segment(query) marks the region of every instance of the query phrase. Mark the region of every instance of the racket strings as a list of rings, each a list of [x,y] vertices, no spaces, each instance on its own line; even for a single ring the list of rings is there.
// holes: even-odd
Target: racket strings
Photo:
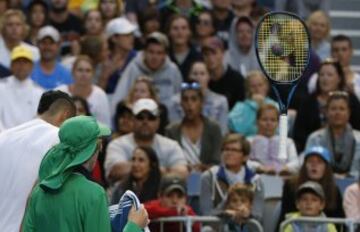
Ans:
[[[306,67],[308,62],[309,45],[308,34],[303,24],[297,19],[289,15],[274,14],[264,19],[259,27],[257,44],[259,51],[260,62],[270,78],[279,82],[290,82],[300,78]]]

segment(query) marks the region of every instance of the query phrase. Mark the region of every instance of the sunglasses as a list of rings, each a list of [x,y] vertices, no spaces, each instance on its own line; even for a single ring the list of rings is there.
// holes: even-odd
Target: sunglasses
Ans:
[[[151,114],[139,114],[135,116],[136,120],[142,121],[146,120],[150,121],[154,121],[158,118],[157,117]]]
[[[181,90],[186,90],[190,89],[199,90],[200,88],[200,84],[196,82],[190,82],[192,83],[184,82],[181,85]]]

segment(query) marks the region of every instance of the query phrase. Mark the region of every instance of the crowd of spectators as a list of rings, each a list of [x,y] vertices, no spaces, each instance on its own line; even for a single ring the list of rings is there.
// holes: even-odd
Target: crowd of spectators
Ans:
[[[92,116],[112,129],[112,134],[103,140],[90,177],[106,190],[108,202],[116,204],[126,190],[132,190],[144,205],[151,219],[170,216],[208,215],[221,217],[223,231],[252,231],[249,218],[263,223],[266,191],[261,175],[280,176],[284,182],[278,225],[287,217],[331,217],[360,219],[360,76],[350,66],[353,53],[352,41],[348,36],[341,34],[330,37],[331,28],[328,1],[294,1],[276,0],[271,7],[253,0],[34,0],[0,1],[0,181],[4,186],[0,190],[0,216],[0,230],[10,232],[19,230],[25,211],[27,198],[36,179],[40,163],[47,150],[60,141],[56,136],[59,126],[67,119],[76,115]],[[289,128],[286,160],[278,160],[279,138],[278,134],[279,114],[278,106],[269,82],[262,73],[256,57],[254,41],[256,25],[262,15],[273,10],[288,10],[298,14],[306,21],[312,41],[310,66],[302,79],[289,110]],[[189,176],[197,180],[199,194],[188,198]],[[336,185],[337,180],[352,179],[354,183],[345,191]],[[286,227],[284,231],[308,231],[294,222]],[[169,223],[165,230],[178,231],[178,224]],[[36,219],[36,214],[28,214],[24,225]],[[330,232],[341,227],[330,224],[323,224]],[[160,231],[154,222],[150,227],[151,231]],[[192,230],[200,232],[200,224],[195,223]],[[308,210],[308,204],[314,205],[314,209]]]

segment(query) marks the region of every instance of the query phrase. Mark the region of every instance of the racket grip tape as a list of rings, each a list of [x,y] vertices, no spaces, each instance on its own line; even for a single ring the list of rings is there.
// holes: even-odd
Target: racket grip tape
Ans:
[[[279,137],[280,135],[279,144],[279,152],[278,157],[281,161],[285,161],[287,158],[286,150],[287,146],[287,141],[288,123],[287,116],[286,114],[282,114],[281,116],[280,114],[279,129]]]

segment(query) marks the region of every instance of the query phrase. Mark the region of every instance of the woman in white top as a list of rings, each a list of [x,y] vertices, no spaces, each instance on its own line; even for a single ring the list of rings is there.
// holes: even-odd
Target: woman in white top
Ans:
[[[276,134],[279,121],[279,112],[277,108],[273,105],[269,104],[263,104],[259,109],[257,115],[257,119],[258,133],[254,136],[247,139],[251,142],[251,148],[249,166],[256,169],[257,172],[269,174],[274,174],[278,172],[282,174],[287,174],[290,172],[295,172],[296,167],[293,167],[293,164],[296,164],[297,156],[297,152],[294,143],[292,139],[288,138],[286,154],[287,154],[287,159],[284,161],[279,160],[278,156],[279,150],[279,135]]]
[[[89,105],[90,111],[93,116],[99,121],[111,127],[110,116],[110,110],[109,103],[107,97],[105,93],[102,89],[97,86],[92,84],[94,73],[94,68],[92,64],[92,60],[87,56],[78,56],[74,63],[72,71],[74,83],[70,85],[61,85],[58,89],[67,93],[73,96],[78,96],[86,99]]]

